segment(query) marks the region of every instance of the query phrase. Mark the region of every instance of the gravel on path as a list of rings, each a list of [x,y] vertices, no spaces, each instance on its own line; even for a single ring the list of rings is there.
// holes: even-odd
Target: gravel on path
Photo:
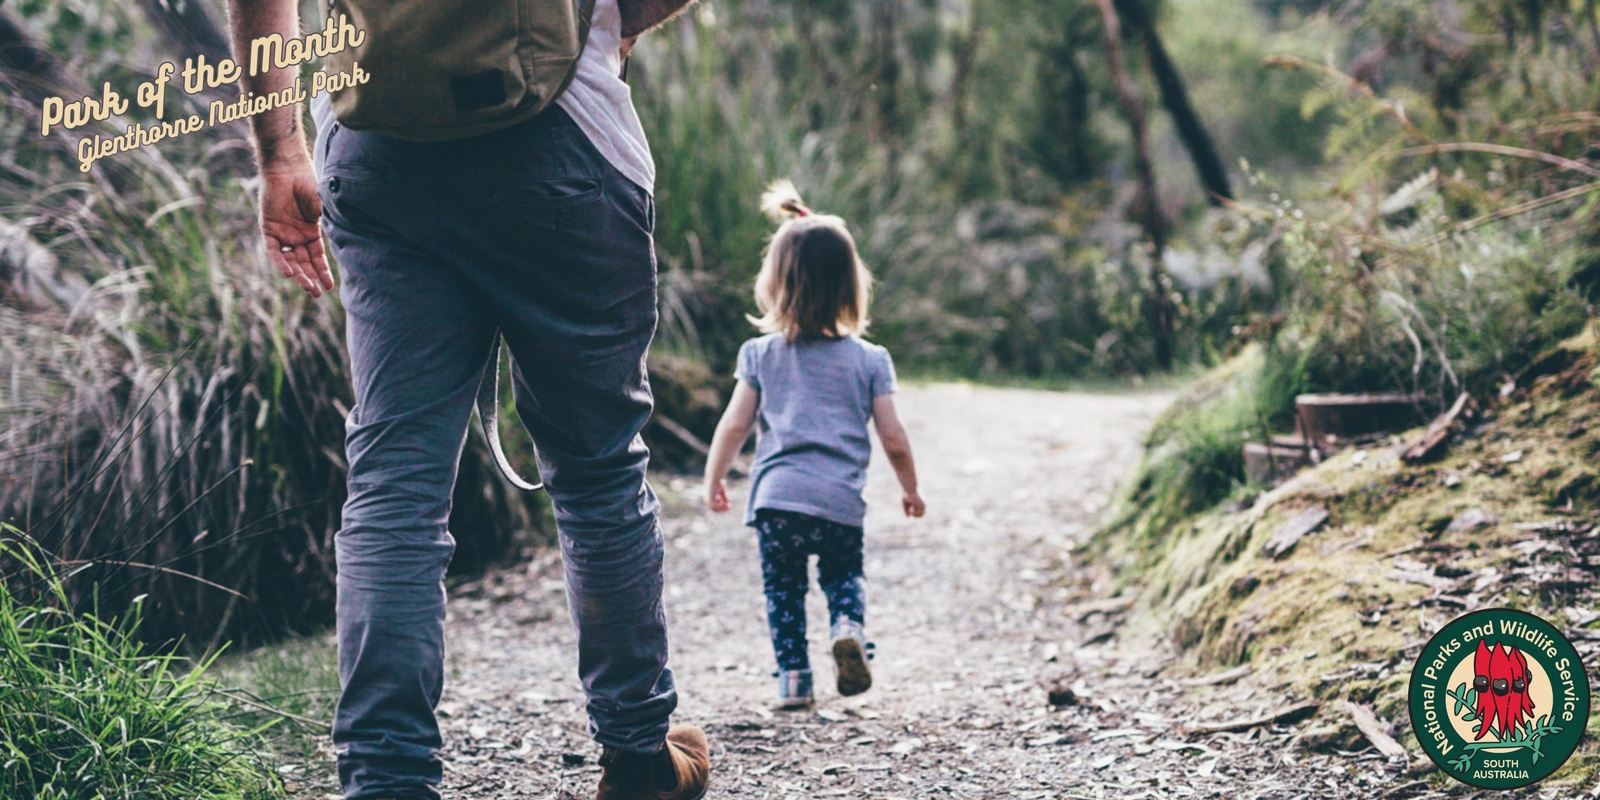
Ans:
[[[824,603],[814,586],[808,601],[819,704],[810,712],[770,711],[774,690],[756,541],[738,512],[714,516],[701,505],[699,481],[669,476],[655,480],[665,506],[671,658],[681,697],[677,721],[703,725],[712,742],[712,798],[1166,798],[1415,797],[1439,793],[1372,751],[1321,756],[1293,748],[1294,727],[1264,726],[1241,732],[1186,736],[1184,722],[1254,716],[1287,701],[1245,684],[1197,689],[1181,684],[1159,642],[1119,641],[1113,621],[1092,600],[1112,589],[1097,568],[1071,555],[1106,509],[1117,481],[1132,472],[1148,425],[1172,397],[1161,393],[1074,393],[948,385],[904,386],[898,404],[912,438],[929,515],[919,521],[902,518],[893,473],[876,455],[867,492],[867,635],[876,642],[875,686],[861,697],[841,698],[833,691]],[[557,556],[554,551],[524,568],[500,570],[451,592],[449,680],[441,710],[447,741],[446,798],[590,798],[599,773],[575,674],[575,652]]]

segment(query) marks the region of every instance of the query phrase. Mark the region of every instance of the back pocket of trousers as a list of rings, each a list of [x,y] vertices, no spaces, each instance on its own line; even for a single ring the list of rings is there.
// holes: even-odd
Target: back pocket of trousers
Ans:
[[[495,188],[491,193],[491,199],[498,204],[531,209],[569,209],[597,202],[602,199],[604,191],[600,180],[587,178],[562,178],[535,180]]]

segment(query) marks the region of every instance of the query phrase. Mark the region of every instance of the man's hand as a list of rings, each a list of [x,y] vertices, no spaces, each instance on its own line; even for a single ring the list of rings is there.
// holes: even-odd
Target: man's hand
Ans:
[[[907,517],[918,518],[922,517],[925,512],[925,503],[918,493],[914,492],[908,492],[903,495],[902,501],[903,511]]]
[[[301,124],[299,107],[276,107],[250,117],[256,157],[262,179],[260,225],[269,262],[286,277],[294,281],[314,298],[335,286],[324,255],[319,226],[320,202]],[[271,35],[293,36],[299,29],[296,0],[229,0],[231,39],[236,60],[240,60],[255,39]],[[281,67],[252,73],[244,77],[239,91],[264,97],[292,85],[296,74],[293,68]]]
[[[721,513],[728,511],[731,507],[724,482],[720,479],[707,482],[706,504],[708,508],[714,512]]]
[[[283,276],[295,282],[314,299],[335,286],[324,254],[319,223],[321,208],[315,177],[310,164],[303,161],[294,165],[264,168],[262,172],[261,209],[260,225],[269,261]]]

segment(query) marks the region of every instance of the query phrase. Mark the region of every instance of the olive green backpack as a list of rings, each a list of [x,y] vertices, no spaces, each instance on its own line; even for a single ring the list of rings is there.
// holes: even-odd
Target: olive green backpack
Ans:
[[[366,37],[360,47],[348,48],[327,58],[327,68],[349,72],[357,62],[369,81],[331,93],[333,113],[344,127],[417,141],[441,141],[481,135],[528,120],[543,111],[571,82],[587,39],[594,0],[478,0],[468,3],[439,0],[329,0],[332,15],[344,14]]]

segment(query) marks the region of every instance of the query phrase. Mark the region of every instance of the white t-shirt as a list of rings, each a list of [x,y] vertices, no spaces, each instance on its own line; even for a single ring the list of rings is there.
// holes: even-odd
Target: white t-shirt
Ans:
[[[631,98],[630,86],[622,80],[621,23],[617,0],[595,0],[588,40],[576,73],[568,88],[556,101],[573,119],[591,142],[618,171],[645,190],[653,194],[655,167],[649,145]]]

